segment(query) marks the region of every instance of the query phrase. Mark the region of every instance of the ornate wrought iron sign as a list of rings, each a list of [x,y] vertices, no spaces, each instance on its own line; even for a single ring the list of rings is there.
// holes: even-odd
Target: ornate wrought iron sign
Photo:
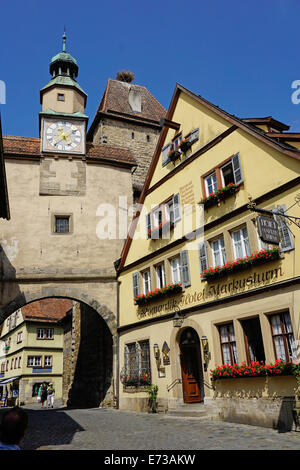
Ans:
[[[260,237],[263,242],[278,245],[280,244],[280,236],[277,222],[273,219],[275,218],[271,217],[262,215],[257,217],[257,222],[258,232]]]

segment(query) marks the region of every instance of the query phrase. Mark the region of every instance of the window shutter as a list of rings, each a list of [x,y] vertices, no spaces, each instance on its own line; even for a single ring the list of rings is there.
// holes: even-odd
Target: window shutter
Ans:
[[[191,285],[190,278],[189,262],[188,257],[188,251],[185,250],[180,253],[180,265],[181,277],[182,285],[183,287],[187,287]]]
[[[134,297],[138,295],[139,293],[139,273],[137,272],[132,275],[133,279],[133,295]]]
[[[146,216],[146,237],[149,238],[150,238],[148,231],[151,229],[151,213],[148,213]]]
[[[168,157],[168,155],[171,149],[171,143],[169,143],[163,147],[162,150],[162,166],[164,166],[170,161]]]
[[[281,205],[283,206],[279,206],[273,211],[274,213],[274,217],[278,225],[281,241],[279,246],[280,246],[281,251],[288,251],[294,248],[294,246],[293,237],[288,224],[286,223],[284,219],[275,214],[284,213],[285,213],[286,209],[285,205]]]
[[[199,244],[199,254],[200,268],[200,272],[203,273],[204,271],[204,270],[208,269],[208,260],[206,242],[204,241]]]
[[[177,194],[173,196],[173,204],[174,218],[174,222],[176,222],[180,220],[181,218],[180,201],[179,194]]]
[[[232,157],[232,162],[234,177],[235,184],[240,184],[243,180],[240,158],[239,153],[238,153]]]
[[[196,128],[198,129],[194,129],[190,134],[189,139],[190,144],[192,144],[198,140],[199,138],[199,128]]]

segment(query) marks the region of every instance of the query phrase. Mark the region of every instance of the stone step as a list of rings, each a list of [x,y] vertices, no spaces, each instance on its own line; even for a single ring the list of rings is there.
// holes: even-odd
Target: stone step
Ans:
[[[187,417],[204,418],[208,416],[205,408],[203,404],[196,403],[194,404],[180,404],[175,408],[170,408],[167,412],[168,415],[183,417]]]

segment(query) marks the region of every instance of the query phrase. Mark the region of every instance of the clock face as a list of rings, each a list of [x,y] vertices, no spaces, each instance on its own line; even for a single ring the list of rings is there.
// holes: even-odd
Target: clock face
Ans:
[[[59,121],[45,121],[44,128],[44,141],[43,150],[47,151],[51,151],[72,153],[76,152],[83,153],[83,130],[84,128],[83,123],[74,122],[65,120],[61,120]]]

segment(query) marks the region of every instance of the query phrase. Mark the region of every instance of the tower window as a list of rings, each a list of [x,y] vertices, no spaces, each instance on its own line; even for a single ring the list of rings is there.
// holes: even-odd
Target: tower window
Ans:
[[[147,137],[147,142],[150,142],[150,135],[147,135],[146,139]]]
[[[65,95],[61,93],[58,93],[57,98],[58,101],[60,101],[64,102],[65,100]]]
[[[131,135],[132,139],[134,139],[134,133],[133,131]]]
[[[56,217],[55,219],[56,225],[55,229],[56,233],[69,233],[69,217]]]

